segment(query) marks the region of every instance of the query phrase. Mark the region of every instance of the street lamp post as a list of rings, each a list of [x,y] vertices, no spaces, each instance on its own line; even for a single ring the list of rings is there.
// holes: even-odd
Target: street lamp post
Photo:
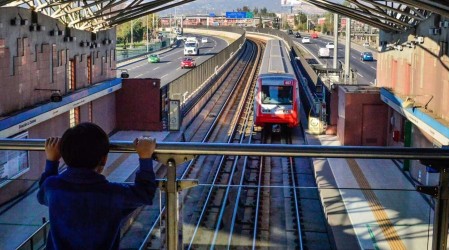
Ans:
[[[149,34],[148,19],[148,15],[146,15],[146,28],[147,26],[146,38],[147,42],[146,43],[146,50],[148,53],[149,49]]]
[[[131,35],[130,42],[131,40],[130,45],[131,49],[133,46],[133,20],[130,21],[131,27]]]

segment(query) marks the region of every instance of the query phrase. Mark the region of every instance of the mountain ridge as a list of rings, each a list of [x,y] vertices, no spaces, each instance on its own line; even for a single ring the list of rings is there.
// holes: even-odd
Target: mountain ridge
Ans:
[[[281,0],[256,0],[258,1],[250,0],[197,0],[192,2],[175,7],[160,13],[165,14],[178,14],[189,15],[208,14],[213,13],[218,16],[225,15],[226,12],[230,12],[235,11],[240,8],[241,10],[244,6],[248,6],[252,12],[256,6],[259,10],[263,8],[267,8],[268,12],[281,13],[297,13],[301,11],[308,14],[315,14],[324,13],[325,11],[314,6],[304,2],[300,7],[295,7],[291,8],[286,6],[281,6]]]

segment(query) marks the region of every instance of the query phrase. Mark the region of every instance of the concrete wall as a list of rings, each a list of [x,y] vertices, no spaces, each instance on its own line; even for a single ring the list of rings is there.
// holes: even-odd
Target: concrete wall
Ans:
[[[337,133],[339,139],[342,145],[349,146],[385,146],[386,144],[388,106],[380,100],[380,95],[378,90],[372,87],[351,85],[342,85],[338,87],[338,110]]]
[[[46,27],[44,31],[30,31],[31,11],[27,9],[12,7],[1,7],[0,12],[0,89],[0,115],[6,115],[48,100],[51,95],[51,91],[35,91],[35,88],[58,89],[63,94],[68,93],[67,82],[67,72],[68,60],[72,59],[76,60],[76,88],[81,88],[90,85],[87,81],[87,57],[92,56],[92,82],[94,83],[115,77],[116,71],[112,70],[115,66],[115,44],[105,46],[102,42],[106,39],[115,40],[115,29],[97,33],[95,42],[101,47],[93,48],[80,46],[81,41],[92,41],[92,32],[70,29],[71,37],[76,37],[76,41],[64,42],[64,36],[51,36],[50,31],[55,30],[65,30],[63,24],[47,16],[38,13],[38,24]],[[28,25],[11,25],[11,20],[20,15],[24,19],[28,20]]]
[[[117,129],[122,130],[154,130],[152,131],[162,130],[161,113],[160,86],[160,79],[124,79],[122,83],[122,88],[117,93],[117,101],[116,105],[117,115]]]
[[[202,35],[211,36],[218,36],[227,37],[231,39],[230,43],[236,40],[240,37],[241,37],[241,34],[236,33],[209,29],[200,29],[184,28],[183,31],[185,33],[189,33]]]
[[[428,106],[428,110],[436,116],[449,122],[449,34],[449,28],[441,28],[441,35],[429,35],[429,29],[433,27],[438,27],[440,21],[446,20],[433,15],[433,16],[419,25],[414,33],[410,32],[402,34],[381,33],[380,40],[390,42],[395,41],[400,41],[399,44],[407,42],[416,41],[415,37],[420,36],[424,37],[424,43],[418,44],[411,48],[404,46],[402,51],[395,49],[389,50],[378,54],[377,81],[378,86],[391,88],[395,94],[404,96],[411,95],[433,95],[433,99]],[[431,98],[422,96],[414,99],[419,104],[424,104]]]
[[[115,45],[103,45],[103,40],[108,39],[115,40],[115,29],[100,32],[96,34],[96,41],[101,47],[93,48],[80,46],[80,41],[92,41],[92,33],[84,31],[71,29],[71,36],[76,37],[76,41],[64,42],[64,36],[52,36],[49,32],[59,27],[60,31],[65,29],[63,24],[44,15],[38,14],[38,24],[46,27],[44,31],[30,31],[31,13],[29,9],[2,7],[0,12],[0,117],[13,115],[29,108],[49,101],[52,91],[36,91],[35,88],[56,89],[60,90],[63,95],[69,92],[67,81],[67,71],[69,59],[74,59],[76,66],[76,90],[92,85],[88,82],[88,57],[91,57],[92,79],[92,84],[116,77],[115,64]],[[116,119],[115,100],[115,92],[81,106],[80,107],[80,122],[91,121],[97,123],[108,133],[112,132],[115,128]],[[5,202],[24,192],[39,179],[44,168],[45,156],[44,152],[29,152],[29,170],[20,176],[0,189],[0,204]],[[69,111],[32,127],[28,131],[29,138],[46,138],[50,136],[61,136],[70,125]],[[20,15],[24,19],[28,19],[28,25],[11,25],[11,19],[16,18]]]
[[[434,97],[428,104],[427,110],[420,109],[444,124],[449,124],[449,28],[439,27],[440,21],[449,21],[449,19],[433,14],[430,18],[420,23],[415,29],[400,34],[380,32],[380,41],[385,41],[389,43],[397,42],[403,45],[402,51],[397,49],[391,49],[378,54],[377,79],[378,86],[390,88],[395,95],[405,98],[410,95],[414,98],[416,106],[424,106],[430,99],[432,95]],[[417,161],[410,161],[410,173],[412,178],[424,184],[430,185],[438,183],[438,175],[427,173],[425,167]],[[391,139],[393,131],[401,131],[401,138],[404,130],[404,117],[395,111],[390,109],[389,113],[388,146],[404,146],[403,140],[397,142]],[[411,147],[426,148],[430,148],[442,145],[434,145],[435,138],[413,125],[411,137]],[[424,37],[423,43],[416,43],[415,46],[407,46],[407,42],[416,42],[418,37]],[[428,33],[431,28],[440,28],[440,34],[432,35]]]
[[[113,132],[116,128],[116,94],[111,94],[95,100],[92,103],[93,112],[92,117],[92,121],[100,126],[108,134]]]

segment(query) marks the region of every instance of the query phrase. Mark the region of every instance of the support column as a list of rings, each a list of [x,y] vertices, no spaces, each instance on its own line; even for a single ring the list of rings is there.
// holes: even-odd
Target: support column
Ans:
[[[333,60],[333,68],[336,69],[337,69],[338,65],[338,14],[334,14],[334,43]]]
[[[350,18],[346,18],[346,33],[345,52],[345,67],[344,71],[345,77],[345,82],[346,84],[350,84],[349,79],[351,75],[350,68],[350,60],[351,40],[351,20]]]
[[[438,186],[429,186],[417,185],[417,191],[423,193],[433,196],[436,200],[435,209],[435,213],[433,226],[432,249],[435,250],[447,250],[447,245],[449,214],[449,163],[444,160],[432,160],[424,159],[420,160],[421,164],[425,165],[426,167],[439,172],[439,182]]]
[[[433,235],[432,250],[443,250],[447,249],[448,224],[449,204],[449,168],[443,168],[440,172],[440,177],[439,190],[437,202],[435,208],[435,214],[433,230]]]
[[[176,167],[174,161],[168,161],[167,172],[166,194],[167,200],[167,213],[166,222],[167,226],[166,231],[166,244],[167,250],[182,249],[178,247],[178,236],[179,238],[178,231],[178,194],[176,176]]]

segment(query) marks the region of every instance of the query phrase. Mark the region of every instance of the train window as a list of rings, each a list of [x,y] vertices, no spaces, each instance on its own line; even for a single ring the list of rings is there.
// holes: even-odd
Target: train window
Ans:
[[[265,104],[277,104],[288,105],[292,104],[293,96],[293,90],[292,86],[267,85],[263,85],[262,88],[262,103]]]

